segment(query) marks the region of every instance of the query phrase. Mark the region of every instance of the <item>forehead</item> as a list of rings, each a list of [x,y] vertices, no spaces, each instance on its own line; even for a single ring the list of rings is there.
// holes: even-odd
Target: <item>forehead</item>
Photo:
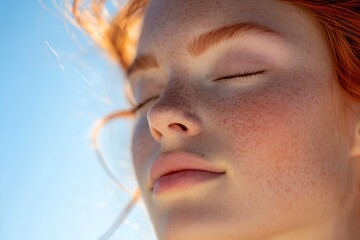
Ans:
[[[164,57],[165,59],[181,57],[187,44],[195,37],[203,33],[225,25],[246,22],[253,22],[267,27],[281,33],[290,41],[295,41],[310,42],[314,36],[322,37],[316,25],[316,21],[309,16],[305,11],[289,3],[278,0],[175,0],[150,0],[148,9],[144,19],[144,23],[139,41],[137,55],[151,52],[155,52],[157,56]]]

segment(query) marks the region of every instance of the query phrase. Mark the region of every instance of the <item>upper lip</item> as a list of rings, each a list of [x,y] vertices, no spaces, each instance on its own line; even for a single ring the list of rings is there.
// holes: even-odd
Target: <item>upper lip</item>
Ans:
[[[157,179],[168,174],[186,170],[195,170],[212,172],[217,173],[224,173],[225,171],[216,167],[205,159],[190,153],[182,151],[172,151],[174,152],[169,152],[161,154],[158,158],[156,158],[150,169],[150,181],[152,188]]]

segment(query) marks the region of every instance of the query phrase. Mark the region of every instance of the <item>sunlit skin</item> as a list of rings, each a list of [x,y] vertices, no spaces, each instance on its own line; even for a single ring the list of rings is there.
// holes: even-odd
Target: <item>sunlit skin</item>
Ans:
[[[246,240],[319,240],[360,239],[359,157],[358,128],[360,120],[360,106],[347,98],[338,85],[325,35],[317,21],[301,9],[291,4],[274,0],[223,0],[219,1],[197,0],[152,0],[149,5],[138,46],[137,56],[152,54],[158,63],[130,74],[135,100],[141,102],[151,97],[161,96],[149,102],[139,111],[134,129],[132,149],[134,166],[141,191],[159,240],[207,239]],[[215,166],[225,170],[225,174],[216,180],[159,196],[154,195],[149,186],[149,170],[155,158],[161,153],[182,150],[201,156]],[[279,34],[248,32],[217,44],[199,55],[189,54],[189,45],[193,39],[204,33],[228,25],[251,22],[273,30]],[[244,78],[221,78],[244,72],[261,72]]]

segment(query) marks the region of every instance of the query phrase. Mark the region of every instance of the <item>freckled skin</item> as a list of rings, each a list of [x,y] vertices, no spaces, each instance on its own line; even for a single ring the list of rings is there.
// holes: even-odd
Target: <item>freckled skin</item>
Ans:
[[[158,237],[162,240],[205,239],[269,239],[273,240],[292,239],[314,239],[319,240],[358,239],[359,220],[358,203],[358,157],[351,154],[360,146],[348,137],[354,137],[358,115],[350,113],[341,116],[347,100],[336,82],[330,55],[324,36],[317,22],[303,11],[290,4],[273,0],[233,0],[211,1],[189,0],[152,0],[147,13],[138,48],[138,54],[154,50],[160,63],[160,68],[143,73],[144,77],[158,74],[164,86],[160,98],[144,107],[138,115],[134,130],[132,147],[134,166],[142,193]],[[180,149],[200,155],[215,165],[227,169],[224,177],[212,184],[192,188],[176,195],[161,199],[154,197],[148,186],[149,169],[155,157],[164,152]],[[220,26],[236,22],[256,22],[274,29],[286,37],[286,41],[258,39],[251,36],[222,45],[197,58],[192,58],[186,51],[186,43],[195,36]],[[268,59],[262,66],[269,70],[264,74],[250,78],[250,84],[242,84],[239,79],[215,82],[204,76],[211,76],[211,69],[220,61],[226,59],[218,57],[225,48],[234,52],[243,50],[252,52],[255,48]],[[201,129],[194,135],[167,128],[172,123],[179,123],[187,127],[190,133],[192,129]],[[160,134],[156,136],[150,132],[150,127]],[[239,69],[247,64],[240,62]]]

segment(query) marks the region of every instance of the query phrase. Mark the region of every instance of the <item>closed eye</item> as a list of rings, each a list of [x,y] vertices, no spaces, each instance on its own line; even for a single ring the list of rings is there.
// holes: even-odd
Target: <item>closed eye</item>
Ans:
[[[139,110],[144,106],[153,100],[155,100],[159,98],[159,96],[154,96],[150,98],[149,98],[146,100],[140,103],[135,105],[134,107],[133,105],[133,110],[131,111],[135,112]]]
[[[249,72],[245,71],[243,72],[231,75],[223,76],[215,79],[212,81],[217,81],[230,79],[239,78],[245,78],[245,79],[252,76],[257,75],[263,74],[266,71],[264,70],[259,70],[261,71],[257,71]]]
[[[249,72],[245,71],[237,74],[229,75],[218,78],[212,81],[229,80],[227,79],[241,78],[245,79],[255,75],[259,75],[264,73],[266,71],[264,70],[259,70],[261,71],[257,71]],[[142,102],[133,106],[133,111],[135,112],[139,110],[148,103],[159,98],[159,96],[153,96]]]

